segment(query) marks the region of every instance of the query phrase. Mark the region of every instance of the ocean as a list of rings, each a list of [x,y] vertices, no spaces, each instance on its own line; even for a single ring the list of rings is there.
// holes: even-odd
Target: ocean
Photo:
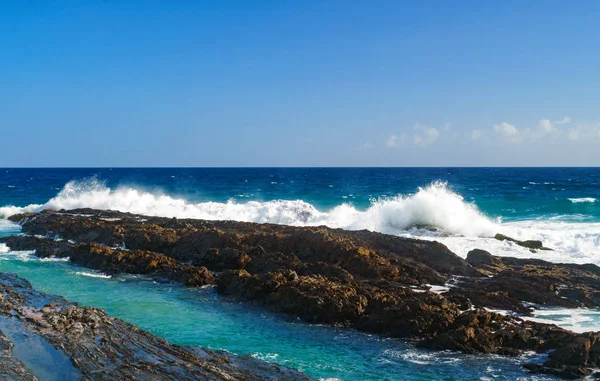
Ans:
[[[556,262],[600,264],[600,168],[159,168],[15,169],[0,169],[0,236],[18,233],[19,227],[5,219],[12,214],[47,209],[97,208],[160,216],[264,222],[295,225],[323,225],[346,229],[367,229],[395,235],[441,241],[461,257],[474,248],[485,249],[496,255],[538,258]],[[170,284],[159,284],[147,278],[130,276],[109,276],[82,268],[62,260],[39,260],[29,252],[12,252],[0,245],[0,271],[18,273],[40,290],[61,295],[81,304],[104,308],[110,313],[177,344],[205,346],[245,354],[297,368],[316,378],[352,380],[552,380],[551,376],[531,376],[519,365],[520,359],[466,355],[449,352],[433,352],[415,348],[409,343],[346,330],[304,323],[252,307],[222,299],[211,288],[191,289]],[[537,310],[536,318],[580,331],[600,328],[600,312],[586,309],[560,310]],[[554,251],[533,252],[509,242],[493,239],[498,232],[515,238],[540,240]]]

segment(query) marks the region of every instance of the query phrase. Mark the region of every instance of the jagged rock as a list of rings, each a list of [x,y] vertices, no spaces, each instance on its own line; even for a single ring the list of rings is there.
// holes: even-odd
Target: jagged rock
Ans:
[[[531,249],[532,251],[537,250],[552,250],[552,249],[544,247],[542,242],[538,240],[529,240],[521,241],[507,236],[499,233],[494,236],[495,240],[504,241],[508,241],[516,243],[518,245]]]
[[[475,267],[491,271],[496,271],[505,267],[503,265],[501,260],[494,256],[490,253],[484,250],[479,249],[475,249],[468,252],[466,260],[467,262]]]
[[[52,257],[69,258],[74,263],[110,274],[126,273],[150,275],[160,278],[177,281],[189,286],[201,286],[215,283],[214,277],[206,267],[183,264],[172,258],[159,253],[139,250],[127,250],[112,248],[96,243],[90,243],[76,244],[64,241],[56,241],[43,238],[28,236],[14,236],[1,239],[14,250],[36,250],[36,256],[43,258]]]
[[[461,278],[457,287],[452,288],[447,296],[451,297],[458,295],[468,298],[475,304],[488,307],[513,311],[528,314],[530,310],[523,306],[523,301],[542,305],[559,306],[570,308],[583,307],[598,307],[600,300],[600,268],[594,265],[556,264],[536,259],[524,259],[505,257],[496,257],[482,250],[473,250],[467,254],[467,262],[490,276],[482,278]]]

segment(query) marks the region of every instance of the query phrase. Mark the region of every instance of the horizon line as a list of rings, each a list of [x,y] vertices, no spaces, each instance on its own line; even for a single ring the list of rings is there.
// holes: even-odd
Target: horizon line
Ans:
[[[423,169],[446,168],[462,169],[471,168],[475,169],[512,168],[516,169],[523,168],[587,168],[591,169],[596,168],[600,168],[600,166],[571,166],[567,165],[559,166],[545,165],[535,166],[500,166],[428,166],[424,165],[422,166],[22,166],[0,167],[0,169],[79,169]]]

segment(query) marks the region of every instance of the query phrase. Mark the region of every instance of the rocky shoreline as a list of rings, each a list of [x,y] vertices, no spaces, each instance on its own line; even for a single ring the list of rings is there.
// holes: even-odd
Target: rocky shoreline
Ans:
[[[81,209],[72,211],[46,212],[12,216],[11,220],[21,223],[25,235],[0,239],[14,250],[35,250],[38,257],[68,257],[75,263],[111,274],[123,272],[149,275],[161,280],[180,282],[189,286],[215,285],[221,295],[258,304],[269,310],[289,314],[310,322],[340,325],[390,337],[405,338],[427,348],[516,356],[528,350],[548,354],[544,364],[524,364],[530,371],[554,374],[566,378],[577,378],[592,374],[592,369],[600,366],[600,334],[591,332],[579,334],[552,325],[537,323],[488,311],[502,309],[526,315],[532,313],[524,301],[545,306],[580,307],[597,307],[600,303],[600,268],[593,265],[552,264],[541,260],[503,258],[475,249],[463,260],[440,243],[403,238],[365,231],[347,231],[322,227],[297,227],[224,221],[210,221],[149,217],[117,212]],[[533,245],[538,249],[546,249],[540,244]]]
[[[216,352],[197,347],[182,347],[173,345],[132,325],[107,315],[103,310],[87,307],[82,308],[60,297],[45,294],[34,290],[27,281],[13,274],[0,274],[0,371],[0,378],[10,380],[37,380],[30,368],[37,369],[36,358],[42,357],[46,351],[60,350],[65,362],[53,361],[50,373],[61,372],[54,379],[69,380],[173,380],[311,380],[311,378],[293,370],[246,356],[237,356],[224,352]],[[34,337],[41,343],[28,351],[35,351],[35,357],[21,361],[12,353],[15,344],[8,336],[15,335],[15,331],[29,340]]]

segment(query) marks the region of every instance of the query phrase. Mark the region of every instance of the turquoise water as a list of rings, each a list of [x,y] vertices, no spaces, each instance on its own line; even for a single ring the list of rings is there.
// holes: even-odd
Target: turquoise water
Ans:
[[[249,305],[223,300],[210,288],[192,289],[173,284],[158,283],[145,277],[126,276],[104,277],[99,273],[76,266],[67,261],[41,260],[26,252],[5,252],[0,254],[0,271],[15,273],[29,280],[35,288],[45,292],[61,295],[72,301],[105,309],[111,314],[177,344],[202,346],[214,349],[224,349],[237,354],[250,354],[258,358],[296,368],[316,378],[333,378],[347,380],[553,380],[552,376],[531,376],[518,364],[520,360],[493,356],[476,356],[445,352],[435,352],[419,349],[401,340],[386,339],[353,331],[303,323],[281,315],[268,313]],[[2,235],[18,232],[5,226]]]

